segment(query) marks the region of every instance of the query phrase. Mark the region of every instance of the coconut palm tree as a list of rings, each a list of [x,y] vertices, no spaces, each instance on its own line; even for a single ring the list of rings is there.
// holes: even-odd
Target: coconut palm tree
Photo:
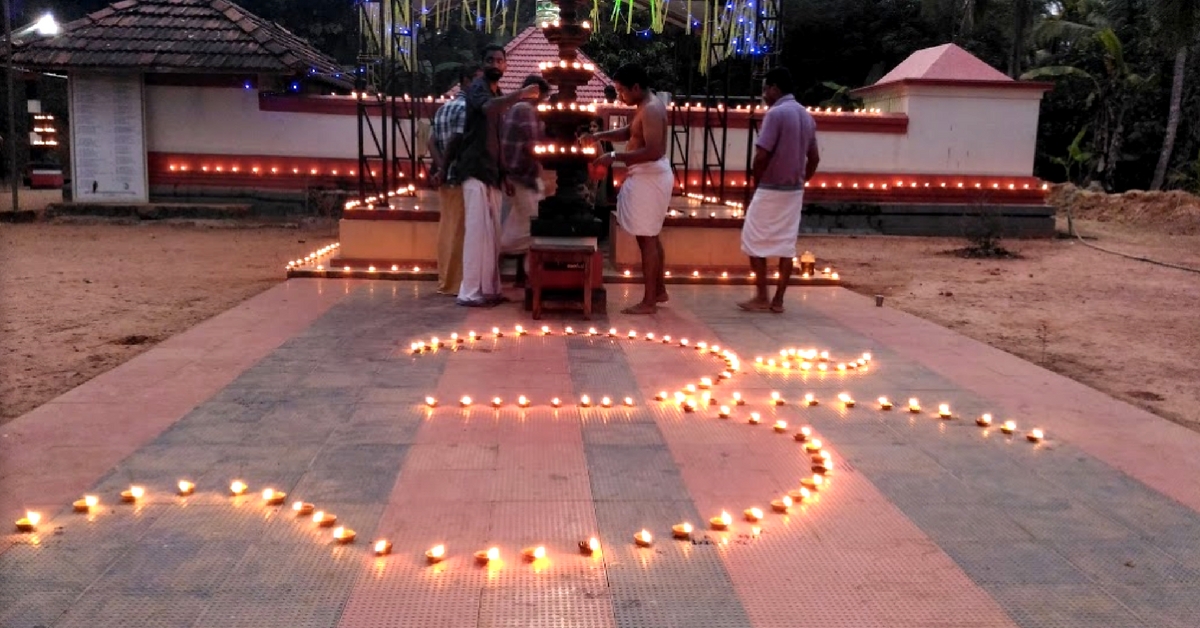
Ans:
[[[1157,191],[1162,188],[1173,151],[1181,115],[1184,81],[1189,49],[1195,39],[1200,36],[1197,26],[1200,15],[1200,0],[1156,0],[1153,6],[1161,40],[1166,47],[1174,53],[1173,77],[1168,116],[1163,143],[1150,188]]]

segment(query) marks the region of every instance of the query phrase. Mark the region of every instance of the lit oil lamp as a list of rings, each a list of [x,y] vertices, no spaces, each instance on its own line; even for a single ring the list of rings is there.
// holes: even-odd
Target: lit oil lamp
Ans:
[[[544,558],[546,554],[546,549],[542,546],[538,546],[536,547],[526,548],[521,551],[523,558],[528,562],[532,562],[536,560]]]
[[[672,337],[669,335],[666,335],[662,336],[661,341],[664,344],[670,344],[672,341]]]
[[[494,337],[498,338],[503,337],[503,334],[501,330],[497,327],[493,327],[492,329],[492,333]]]
[[[921,413],[921,407],[918,399],[914,397],[909,399],[908,405],[908,409],[910,413]]]
[[[591,407],[591,398],[587,395],[582,395],[580,401],[580,406],[586,408]]]
[[[145,491],[143,487],[135,485],[126,490],[121,492],[120,495],[122,501],[129,503],[136,502],[144,497]]]
[[[988,427],[993,423],[993,418],[991,414],[985,413],[976,419],[976,424],[981,427]]]
[[[558,398],[556,397],[551,399],[551,406],[555,408],[557,408],[561,407],[562,401]]]
[[[568,326],[564,329],[564,334],[567,335],[573,335],[576,333],[575,332],[573,328],[574,327]]]
[[[730,418],[731,414],[731,409],[727,406],[720,406],[718,413],[718,418],[726,419]]]
[[[840,372],[845,372],[847,369],[847,365],[844,363],[838,363],[836,367],[836,370]]]
[[[637,332],[634,330],[630,330],[626,336],[630,339],[636,339],[638,336]]]
[[[773,426],[774,431],[778,433],[783,433],[787,431],[788,425],[786,421],[782,420],[777,420]]]
[[[431,396],[425,397],[425,402],[427,406],[432,408],[437,406],[437,401],[435,397]]]
[[[700,400],[701,405],[714,405],[716,402],[708,391],[701,393]]]
[[[523,408],[529,407],[531,403],[529,399],[523,395],[518,396],[517,405]]]
[[[686,395],[681,391],[676,391],[673,396],[676,403],[682,404],[686,399]]]
[[[456,333],[451,333],[450,337],[452,344],[459,344],[463,342],[463,339]]]
[[[812,454],[821,451],[823,445],[820,439],[812,439],[806,443],[804,447],[807,453]]]
[[[465,408],[470,406],[472,404],[472,400],[470,396],[464,395],[460,400],[460,406]]]
[[[755,359],[755,363],[760,365],[764,363],[764,359],[760,356],[756,356]]]
[[[648,530],[644,529],[634,534],[635,544],[640,547],[650,547],[653,543],[653,538],[651,534]]]
[[[838,396],[839,401],[847,408],[851,408],[855,406],[855,400],[847,393],[840,393]]]
[[[734,392],[732,395],[735,405],[742,406],[740,405],[745,405],[745,400],[740,392]]]
[[[828,367],[826,363],[822,362],[817,364],[817,370],[822,373],[827,371]]]
[[[729,369],[718,374],[718,378],[724,380],[732,378],[733,374]]]
[[[337,520],[336,515],[322,511],[315,511],[312,517],[314,523],[321,527],[332,527]]]
[[[655,399],[658,401],[666,401],[668,397],[668,393],[665,391],[661,391],[656,394]]]
[[[503,403],[501,398],[497,396],[492,399],[491,402],[492,407],[496,408],[500,408]]]
[[[552,332],[551,331],[549,326],[543,326],[542,325],[541,330],[542,335],[548,335]]]
[[[823,488],[825,481],[824,477],[818,474],[815,474],[810,477],[803,478],[801,481],[802,487],[807,489],[811,492],[818,491]]]
[[[891,410],[893,407],[893,403],[886,396],[882,396],[878,398],[878,402],[881,410]]]
[[[779,392],[774,392],[774,391],[770,393],[771,404],[776,405],[783,405],[784,403],[783,399]]]
[[[1001,426],[1001,431],[1005,434],[1013,434],[1016,430],[1016,422],[1009,420],[1011,421],[1005,421]]]
[[[752,507],[745,510],[743,514],[746,521],[751,522],[758,522],[763,518],[764,514],[762,510],[756,507]]]
[[[473,342],[477,339],[478,335],[475,331],[472,330],[468,332],[468,336],[469,340]]]
[[[689,394],[693,394],[697,392],[697,386],[694,384],[687,384],[685,387],[685,391],[689,393]]]
[[[521,336],[526,334],[526,332],[522,326],[520,325],[516,325],[514,329],[516,335]]]
[[[82,513],[90,512],[91,509],[98,505],[99,501],[98,497],[94,495],[85,495],[82,499],[74,501],[73,506],[74,511]]]
[[[596,537],[592,537],[579,543],[579,548],[581,553],[585,555],[592,555],[600,550],[600,542]]]
[[[269,505],[279,505],[283,503],[286,497],[286,493],[277,491],[271,488],[266,488],[262,493],[262,497],[265,503]]]
[[[609,396],[604,396],[601,400],[601,406],[605,408],[611,408],[613,404],[612,400]]]
[[[486,550],[482,550],[475,552],[474,556],[477,562],[483,565],[487,565],[491,562],[500,560],[500,553],[498,548],[493,547]]]
[[[952,418],[952,415],[949,404],[942,403],[938,407],[938,416],[943,419],[948,419]]]
[[[354,530],[340,526],[333,530],[333,538],[340,544],[347,544],[351,543],[355,540],[356,534]]]
[[[688,339],[687,338],[683,338],[679,341],[679,345],[682,347],[688,347],[690,343]]]
[[[699,388],[703,389],[707,389],[711,388],[713,384],[713,380],[708,377],[702,377],[700,381]]]
[[[311,515],[314,511],[314,504],[300,501],[295,501],[292,506],[292,509],[295,513],[297,517]]]
[[[15,523],[16,527],[19,532],[28,533],[35,532],[37,526],[41,519],[41,514],[33,511],[27,511],[25,517],[19,518]]]
[[[445,545],[440,544],[431,548],[424,553],[429,564],[437,564],[445,559],[446,552]]]
[[[618,330],[615,328],[610,328],[609,332],[608,330],[608,335],[611,337],[616,337],[618,334]]]
[[[811,427],[807,426],[803,426],[794,434],[794,439],[799,442],[806,442],[810,439],[812,435],[812,431]]]
[[[721,515],[710,519],[710,525],[715,530],[727,530],[732,523],[732,518],[728,512],[722,511]]]
[[[384,539],[380,539],[375,542],[373,546],[373,551],[376,556],[382,556],[389,555],[392,551],[393,546],[391,542]]]
[[[789,490],[787,496],[793,503],[803,503],[811,498],[811,491],[804,487],[802,487],[797,489]]]
[[[748,419],[748,423],[752,425],[756,425],[761,423],[761,415],[757,412],[751,412]]]
[[[598,332],[596,328],[591,326],[588,330],[587,335],[591,336],[595,336]]]
[[[436,349],[442,347],[442,343],[438,337],[432,337],[430,343],[430,347]]]
[[[675,539],[684,540],[690,540],[694,527],[689,523],[685,522],[683,523],[672,525],[672,535]]]
[[[193,494],[195,490],[195,484],[186,480],[180,480],[177,485],[177,494],[181,496],[188,496]]]
[[[655,334],[651,333],[646,333],[644,337],[646,341],[654,341],[655,339]]]
[[[792,498],[786,495],[781,498],[771,501],[771,506],[774,512],[782,514],[788,513],[794,502]]]
[[[695,401],[691,399],[687,399],[684,403],[682,407],[686,413],[692,413],[696,411],[697,405]]]
[[[634,400],[630,397],[625,397],[623,401],[623,402],[626,407],[630,407],[634,406]]]
[[[244,481],[236,480],[231,483],[230,488],[230,494],[234,496],[240,496],[246,494],[248,487]]]
[[[1026,438],[1031,442],[1037,443],[1042,441],[1044,438],[1044,432],[1040,429],[1034,429],[1026,434]]]

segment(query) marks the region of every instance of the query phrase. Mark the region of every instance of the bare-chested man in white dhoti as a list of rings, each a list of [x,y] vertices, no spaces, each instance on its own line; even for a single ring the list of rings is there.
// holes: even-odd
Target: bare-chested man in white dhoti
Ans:
[[[613,76],[618,96],[622,103],[638,107],[629,127],[581,136],[584,145],[593,145],[602,140],[628,142],[622,152],[608,152],[596,159],[592,165],[602,169],[609,167],[615,161],[623,162],[628,168],[617,199],[617,220],[623,229],[636,237],[640,248],[645,292],[641,302],[622,311],[627,314],[654,314],[658,303],[668,301],[664,278],[664,251],[659,237],[668,209],[675,180],[666,154],[667,140],[667,113],[665,105],[653,94],[644,68],[629,63],[618,69]]]

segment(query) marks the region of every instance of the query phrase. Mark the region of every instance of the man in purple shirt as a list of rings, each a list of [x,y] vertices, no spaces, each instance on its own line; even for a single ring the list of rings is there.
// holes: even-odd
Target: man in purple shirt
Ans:
[[[791,275],[801,217],[804,185],[816,172],[819,162],[815,120],[792,96],[793,84],[790,72],[781,66],[768,72],[763,81],[763,99],[769,107],[756,143],[756,152],[752,167],[757,189],[746,212],[742,234],[741,250],[749,256],[751,267],[755,274],[756,290],[754,298],[737,304],[743,311],[783,313],[783,298]],[[779,257],[779,275],[774,296],[768,301],[767,258]]]

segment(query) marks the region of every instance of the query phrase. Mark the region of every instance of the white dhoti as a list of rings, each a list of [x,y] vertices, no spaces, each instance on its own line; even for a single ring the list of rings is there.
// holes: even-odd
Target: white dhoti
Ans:
[[[801,218],[803,197],[803,190],[774,190],[758,188],[755,193],[746,212],[741,238],[741,250],[750,257],[767,258],[790,258],[796,256],[796,245]]]
[[[640,163],[628,167],[617,198],[617,217],[619,225],[630,234],[636,236],[657,236],[661,231],[669,206],[674,185],[674,178],[669,161],[665,156],[658,161]]]
[[[502,194],[500,190],[489,186],[476,178],[469,178],[462,185],[465,221],[464,232],[462,281],[457,298],[460,303],[478,304],[501,294],[501,284],[498,262],[500,231],[500,218]]]
[[[506,254],[527,252],[531,243],[531,221],[538,216],[538,203],[543,197],[541,180],[537,188],[529,188],[519,184],[515,184],[508,214],[504,217],[501,241],[501,252]]]

